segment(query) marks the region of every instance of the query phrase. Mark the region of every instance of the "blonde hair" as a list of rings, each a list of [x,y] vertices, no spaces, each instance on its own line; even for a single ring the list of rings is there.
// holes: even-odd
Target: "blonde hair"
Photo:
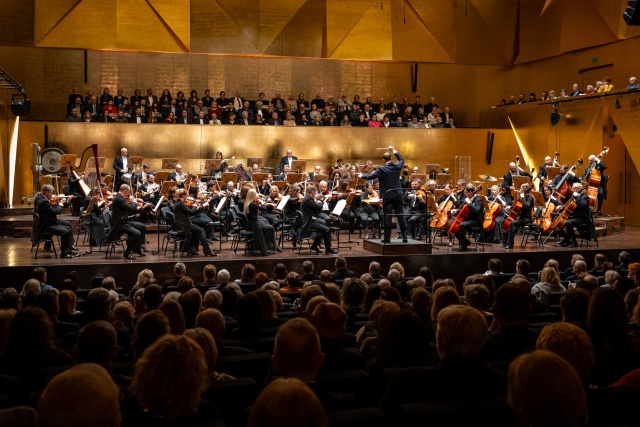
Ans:
[[[488,325],[486,319],[482,313],[474,308],[463,305],[451,305],[442,309],[437,316],[436,345],[439,356],[444,359],[446,356],[468,358],[478,354],[483,346],[488,329]]]
[[[149,269],[143,269],[138,273],[137,278],[135,285],[139,287],[144,284],[149,282],[150,280],[154,279],[153,271]]]
[[[246,195],[243,212],[248,214],[250,205],[254,200],[258,198],[257,193],[255,189],[249,189]]]

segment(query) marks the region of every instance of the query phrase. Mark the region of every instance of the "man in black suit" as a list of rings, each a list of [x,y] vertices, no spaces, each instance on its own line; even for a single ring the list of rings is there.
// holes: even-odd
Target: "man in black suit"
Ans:
[[[400,181],[400,172],[403,168],[404,164],[404,159],[393,146],[388,146],[389,151],[384,153],[382,157],[385,163],[383,166],[377,169],[371,174],[359,174],[359,178],[370,180],[378,179],[380,184],[380,195],[384,202],[385,224],[384,238],[383,243],[389,243],[392,225],[392,213],[395,212],[397,220],[400,226],[401,234],[404,243],[407,243],[406,222],[403,213],[403,193]],[[397,158],[397,162],[392,161],[392,153]]]
[[[112,207],[111,230],[108,236],[108,241],[112,241],[118,239],[121,234],[127,234],[128,237],[125,251],[123,255],[123,259],[133,259],[131,253],[135,253],[141,256],[145,256],[141,246],[145,244],[146,238],[146,228],[144,224],[133,221],[129,221],[128,217],[139,213],[140,210],[146,208],[153,208],[154,206],[150,204],[145,204],[139,207],[136,202],[130,204],[127,200],[131,194],[131,187],[127,184],[122,184],[112,203]]]
[[[134,92],[134,96],[133,94],[130,98],[130,104],[133,105],[134,105],[136,101],[139,103],[140,103],[143,98],[143,96],[141,96],[141,92],[139,89],[135,89]]]
[[[192,120],[193,125],[194,124],[201,124],[199,125],[209,124],[209,118],[205,115],[203,110],[199,110],[198,116],[194,116]]]
[[[600,172],[600,184],[598,188],[598,193],[597,197],[598,207],[597,213],[600,214],[602,210],[602,205],[605,198],[607,194],[606,189],[606,185],[608,178],[608,176],[603,175],[603,171],[607,169],[607,167],[597,156],[593,154],[589,156],[590,165],[586,168],[581,180],[585,182],[589,182],[590,177],[593,170]]]
[[[582,185],[579,181],[572,185],[572,198],[566,203],[570,203],[572,199],[576,204],[576,206],[571,214],[570,218],[566,222],[564,228],[564,238],[559,244],[563,246],[573,247],[577,247],[577,242],[575,236],[575,228],[584,224],[588,224],[590,220],[589,213],[589,199],[588,195],[584,194]]]
[[[503,184],[507,189],[508,191],[515,190],[513,180],[513,176],[526,176],[532,179],[533,178],[531,174],[521,168],[518,167],[514,161],[509,164],[509,170],[503,177]]]
[[[182,109],[176,105],[176,98],[172,99],[169,106],[164,109],[163,114],[165,118],[169,116],[169,113],[173,112],[174,113],[174,117],[178,118],[181,117]]]
[[[54,189],[52,185],[47,184],[42,187],[41,193],[37,194],[34,200],[34,212],[38,214],[39,218],[38,226],[34,233],[32,243],[35,244],[47,231],[60,237],[61,247],[61,258],[73,258],[72,250],[78,250],[74,245],[73,233],[69,221],[57,220],[57,215],[61,213],[65,208],[69,206],[69,202],[59,203],[54,206],[51,202]]]
[[[145,97],[147,105],[150,107],[151,107],[158,104],[158,100],[157,96],[153,94],[153,90],[150,88],[148,89],[147,90],[147,96]]]
[[[130,173],[131,169],[131,165],[129,164],[128,153],[128,148],[122,148],[120,156],[115,157],[112,165],[115,171],[115,177],[114,192],[117,192],[123,182],[122,177],[125,173]]]
[[[316,165],[313,172],[308,172],[308,180],[309,182],[313,182],[314,176],[322,174],[320,166]]]
[[[460,223],[459,230],[456,235],[459,243],[459,251],[465,251],[470,243],[466,236],[467,229],[471,227],[481,227],[483,221],[484,207],[484,202],[475,192],[473,185],[469,185],[465,187],[463,194],[464,196],[463,203],[468,207],[469,211],[464,222]],[[452,209],[451,211],[452,217],[458,213],[459,209]]]
[[[337,280],[340,281],[345,280],[343,279],[354,277],[355,273],[352,271],[347,269],[347,260],[343,257],[337,257],[334,264],[336,269],[335,271],[331,272],[331,279],[334,284]]]
[[[284,166],[287,165],[291,167],[293,159],[294,160],[298,160],[298,158],[297,157],[292,155],[292,151],[293,150],[289,149],[286,152],[286,156],[282,157],[280,160],[279,165],[279,169],[280,173],[284,173]]]
[[[544,160],[545,162],[544,164],[540,166],[538,172],[537,177],[539,180],[539,190],[540,192],[544,192],[544,182],[546,178],[547,180],[548,174],[546,168],[552,166],[553,162],[551,157],[550,156],[546,156]]]
[[[137,107],[134,114],[128,119],[129,123],[148,123],[148,120],[146,116],[142,114],[142,109],[141,107]]]
[[[190,207],[186,205],[188,192],[184,189],[178,190],[178,199],[174,205],[173,212],[175,216],[176,226],[176,230],[180,231],[185,235],[185,240],[181,252],[188,252],[192,255],[197,255],[198,251],[198,243],[202,244],[203,250],[205,256],[215,256],[208,244],[205,232],[202,228],[190,222],[190,216],[196,215],[202,207]]]
[[[229,98],[226,98],[226,96],[225,91],[220,91],[219,96],[220,97],[216,99],[217,105],[222,108],[226,107],[229,103],[230,102]]]
[[[339,251],[331,249],[331,233],[324,220],[317,218],[322,212],[322,203],[315,202],[316,189],[315,185],[309,185],[307,188],[307,193],[301,204],[301,211],[303,215],[303,219],[302,230],[312,230],[316,232],[316,238],[312,247],[310,248],[318,253],[320,252],[319,245],[321,238],[324,238],[325,252],[327,254],[334,254]]]
[[[176,123],[179,124],[189,124],[188,114],[187,110],[181,110],[181,114],[176,119]]]
[[[526,183],[520,187],[519,200],[522,204],[522,205],[517,218],[512,220],[507,234],[503,234],[502,238],[502,242],[506,250],[507,249],[513,249],[514,241],[515,236],[519,230],[519,228],[533,222],[532,215],[532,211],[535,201],[531,193],[531,186]]]
[[[267,123],[268,125],[277,126],[281,126],[284,124],[278,115],[278,113],[274,111],[272,114],[271,118],[269,119]]]
[[[90,112],[92,119],[95,120],[101,115],[102,111],[102,107],[98,102],[98,100],[96,96],[92,96],[90,102],[88,102],[84,110]]]

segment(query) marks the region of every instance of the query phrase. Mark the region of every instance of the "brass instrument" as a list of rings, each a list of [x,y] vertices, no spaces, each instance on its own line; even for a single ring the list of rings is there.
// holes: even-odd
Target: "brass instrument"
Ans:
[[[181,174],[176,173],[176,178],[175,178],[177,185],[184,184],[187,179],[189,175],[190,174],[180,173]]]

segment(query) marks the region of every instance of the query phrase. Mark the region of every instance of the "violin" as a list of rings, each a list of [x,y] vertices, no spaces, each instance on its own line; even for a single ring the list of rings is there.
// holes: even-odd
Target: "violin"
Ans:
[[[52,205],[58,205],[58,204],[67,202],[76,198],[78,196],[54,195],[53,195],[50,200],[49,200]]]

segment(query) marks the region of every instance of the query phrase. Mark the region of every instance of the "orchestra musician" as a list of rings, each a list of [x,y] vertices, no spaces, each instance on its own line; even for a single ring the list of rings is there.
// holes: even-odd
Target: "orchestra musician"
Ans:
[[[322,237],[324,240],[325,254],[334,254],[339,252],[331,248],[331,233],[324,220],[320,218],[322,211],[322,203],[315,200],[316,196],[316,189],[315,185],[311,184],[307,186],[307,192],[301,204],[301,210],[303,217],[303,222],[301,230],[312,230],[316,231],[316,237],[312,246],[310,248],[320,254],[319,246]],[[301,238],[306,236],[297,236]]]
[[[304,197],[302,194],[302,190],[299,185],[295,184],[289,189],[290,197],[285,206],[284,210],[285,222],[290,225],[295,225],[297,217],[295,212],[300,210],[301,203]],[[295,246],[295,239],[294,244]]]
[[[191,222],[190,217],[194,216],[199,213],[203,206],[187,206],[187,199],[188,193],[184,188],[177,191],[177,199],[174,205],[173,211],[175,218],[175,223],[176,230],[181,231],[184,235],[184,242],[181,251],[187,252],[191,255],[198,255],[198,245],[201,244],[205,256],[217,256],[211,250],[203,229],[197,225]]]
[[[532,211],[535,201],[534,197],[531,194],[531,185],[526,183],[522,184],[518,193],[518,199],[523,204],[518,214],[518,218],[512,220],[506,237],[503,233],[502,242],[505,249],[512,249],[514,245],[514,239],[520,228],[521,227],[533,222]]]
[[[533,179],[532,175],[525,170],[521,168],[514,162],[509,162],[509,171],[503,175],[503,183],[505,187],[509,192],[515,189],[513,181],[513,176],[526,176]]]
[[[144,202],[150,203],[154,205],[158,203],[160,196],[160,185],[155,182],[155,174],[149,172],[146,176],[146,181],[142,182],[138,189],[142,196]]]
[[[495,222],[493,240],[496,243],[502,243],[503,239],[502,226],[506,217],[509,213],[510,207],[501,191],[502,187],[497,185],[493,185],[490,190],[491,192],[490,196],[486,199],[491,203],[489,203],[490,207],[494,202],[502,207],[500,213],[496,215]]]
[[[45,184],[42,188],[41,192],[37,194],[34,200],[34,212],[38,214],[39,218],[37,228],[33,234],[32,239],[33,246],[47,233],[51,233],[60,237],[61,251],[61,258],[71,258],[74,256],[73,251],[78,250],[74,245],[73,233],[70,222],[58,219],[57,216],[69,205],[69,201],[59,202],[53,193],[54,187],[49,184]],[[52,249],[45,244],[45,252]]]
[[[553,188],[549,185],[543,187],[543,194],[545,202],[549,202],[554,204],[554,206],[557,206],[561,204],[559,200],[554,196],[554,192]]]
[[[317,175],[322,174],[321,169],[322,168],[318,165],[316,165],[313,172],[309,172],[308,175],[308,180],[312,182],[315,175]]]
[[[388,151],[383,154],[382,159],[386,163],[371,174],[359,174],[359,178],[366,179],[378,179],[380,182],[380,194],[384,204],[385,223],[384,228],[384,236],[383,243],[390,243],[390,237],[392,225],[392,213],[395,212],[397,220],[400,226],[401,236],[404,243],[407,243],[406,222],[403,213],[403,208],[402,197],[403,193],[400,181],[400,172],[403,168],[404,164],[404,159],[400,154],[393,146],[389,146]],[[397,162],[392,162],[392,154],[396,157]]]
[[[168,181],[175,181],[178,188],[184,188],[184,185],[188,175],[182,172],[182,167],[180,164],[176,164],[175,167],[175,171],[170,173],[168,177]]]
[[[420,221],[425,219],[426,215],[426,195],[424,191],[420,189],[422,185],[422,181],[419,179],[414,179],[411,183],[411,190],[406,193],[403,199],[406,207],[404,211],[405,215],[408,219],[407,221],[408,231],[408,237],[413,239],[414,238],[419,239],[420,228],[419,227]]]
[[[122,184],[119,191],[115,196],[112,205],[112,227],[107,241],[113,241],[118,239],[121,234],[128,234],[127,243],[125,251],[123,255],[123,259],[133,259],[131,253],[135,253],[141,256],[145,256],[143,249],[146,239],[146,229],[145,225],[139,222],[129,221],[129,216],[134,215],[144,208],[154,207],[149,204],[143,204],[139,206],[135,201],[131,202],[131,187],[127,184]]]
[[[568,220],[566,222],[563,229],[564,233],[563,240],[557,244],[562,246],[577,247],[577,241],[575,237],[575,228],[581,225],[589,223],[589,196],[583,192],[583,186],[579,181],[572,184],[572,200],[576,202],[576,206]],[[559,211],[564,207],[558,206],[557,210]]]
[[[275,228],[271,225],[267,219],[259,215],[260,212],[264,215],[268,208],[262,202],[258,197],[257,191],[251,187],[247,193],[243,212],[247,215],[248,222],[253,232],[254,250],[259,250],[264,255],[268,255],[270,249],[279,252],[283,251],[276,245]]]
[[[133,184],[136,189],[140,190],[139,186],[140,187],[143,184],[147,182],[148,176],[150,172],[150,165],[148,164],[143,164],[143,170],[140,172],[133,175]]]
[[[259,193],[265,196],[268,195],[271,190],[272,185],[273,181],[273,175],[270,173],[267,174],[267,179],[263,180],[262,185],[258,185],[258,189]]]
[[[471,242],[467,239],[466,234],[467,229],[473,227],[481,227],[483,221],[484,205],[483,201],[475,192],[473,185],[467,185],[464,189],[463,193],[464,197],[461,204],[466,204],[470,211],[465,220],[460,223],[459,230],[456,234],[459,244],[459,251],[466,251],[468,246]],[[458,213],[459,209],[457,208],[451,210],[452,218]]]
[[[108,191],[106,183],[100,182],[99,187],[92,190],[90,197],[85,198],[85,209],[81,219],[82,227],[88,232],[91,246],[101,246],[106,236],[105,229],[105,224],[103,220],[103,212],[108,209],[110,202],[106,199],[111,195]],[[98,195],[99,190],[102,194]]]
[[[79,183],[85,176],[83,172],[77,179],[75,174],[73,172],[73,167],[70,167],[70,171],[68,176],[68,180],[67,184],[68,188],[65,187],[63,192],[67,195],[74,196],[71,200],[72,212],[72,216],[80,216],[80,208],[84,206],[85,202],[85,198]]]
[[[271,186],[269,194],[265,199],[264,207],[267,209],[262,211],[262,216],[268,220],[273,225],[277,224],[280,218],[279,214],[273,211],[273,210],[281,200],[281,197],[278,186]]]
[[[278,181],[285,181],[287,180],[287,176],[290,172],[290,167],[288,164],[284,164],[286,165],[283,165],[283,170],[280,174],[275,176],[275,180]]]
[[[210,175],[216,179],[218,180],[221,179],[221,174],[228,168],[228,164],[226,161],[222,161],[220,167],[220,169],[215,169],[215,167],[210,171]],[[214,158],[216,159],[223,160],[223,155],[221,151],[217,151]]]
[[[543,193],[544,181],[547,179],[548,175],[546,168],[552,166],[553,164],[553,160],[550,156],[546,156],[544,160],[544,164],[540,166],[538,172],[537,177],[539,180],[539,191]]]
[[[373,227],[374,224],[378,224],[380,220],[379,213],[380,209],[378,204],[372,204],[364,201],[370,201],[373,199],[379,199],[378,193],[374,190],[372,181],[368,181],[365,186],[365,191],[361,192],[360,199],[361,199],[359,216],[360,216],[361,223],[368,227]]]
[[[298,160],[298,158],[297,157],[292,155],[292,150],[288,149],[285,156],[280,159],[279,166],[279,171],[281,175],[285,171],[284,168],[285,165],[288,165],[290,170],[292,165],[292,161],[294,160]]]
[[[558,175],[555,176],[550,185],[550,186],[556,190],[558,186],[562,180],[565,174],[569,174],[570,175],[566,178],[566,182],[572,185],[573,183],[580,182],[580,178],[575,176],[574,172],[570,170],[569,166],[566,164],[562,164],[559,171]]]
[[[459,179],[456,183],[456,187],[454,191],[456,198],[457,203],[456,203],[458,207],[465,203],[464,202],[465,197],[464,192],[466,185],[466,180],[464,179]]]
[[[114,192],[118,192],[121,184],[124,182],[122,178],[124,174],[130,173],[131,169],[128,160],[128,148],[122,148],[120,156],[115,157],[112,165],[115,171],[114,188]]]
[[[600,172],[601,178],[597,196],[598,208],[596,214],[602,214],[602,206],[604,199],[606,199],[607,192],[606,185],[609,177],[604,175],[603,171],[607,169],[607,167],[597,156],[593,154],[589,156],[589,166],[586,167],[583,175],[581,179],[584,182],[588,182],[591,174],[591,171],[595,169]]]

